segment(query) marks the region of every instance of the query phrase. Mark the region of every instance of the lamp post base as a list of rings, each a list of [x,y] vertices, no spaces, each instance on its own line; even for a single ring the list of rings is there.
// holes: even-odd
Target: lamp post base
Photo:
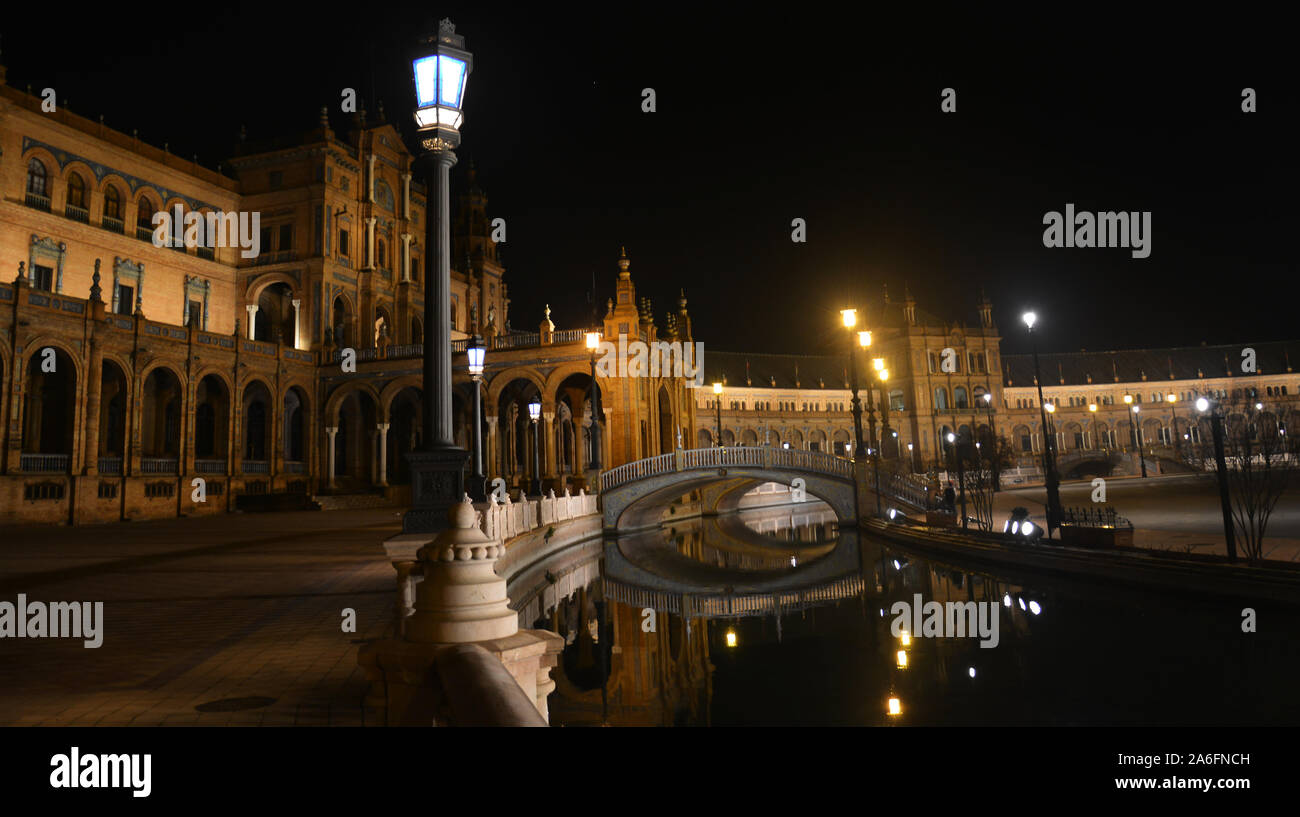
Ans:
[[[464,469],[470,453],[457,447],[430,451],[418,451],[408,454],[412,483],[412,508],[403,516],[403,533],[433,533],[449,527],[448,514],[452,506],[460,502],[465,492]]]

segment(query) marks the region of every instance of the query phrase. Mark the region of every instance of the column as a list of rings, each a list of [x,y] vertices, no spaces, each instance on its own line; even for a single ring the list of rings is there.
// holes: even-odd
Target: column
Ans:
[[[412,234],[408,233],[401,233],[402,243],[402,272],[400,280],[409,282],[410,278],[409,274],[410,270],[410,242],[412,238]],[[406,175],[409,183],[409,174]]]
[[[412,176],[410,172],[402,174],[403,184],[403,218],[411,219],[410,193],[410,187]]]
[[[93,334],[90,340],[90,357],[86,377],[88,378],[85,414],[85,443],[83,463],[84,467],[83,473],[89,476],[97,476],[99,442],[102,369],[102,351],[98,340]]]
[[[498,477],[500,460],[498,452],[498,416],[489,414],[484,416],[488,427],[488,436],[485,453],[485,473],[489,481]]]
[[[294,311],[294,338],[293,349],[299,349],[303,348],[301,340],[302,336],[301,329],[300,311],[301,299],[294,299],[291,301]]]
[[[335,438],[338,431],[338,426],[325,427],[328,437],[328,487],[333,488],[336,486],[335,480],[336,456]]]
[[[247,338],[252,341],[255,337],[254,326],[255,321],[255,317],[258,311],[258,305],[254,304],[247,304],[246,308],[248,319],[247,324]]]
[[[554,481],[557,474],[556,440],[555,413],[553,409],[548,411],[544,408],[541,419],[542,427],[542,439],[544,443],[543,460],[543,477],[549,481]]]
[[[368,158],[368,202],[375,202],[375,166],[377,155],[372,152]]]
[[[366,236],[366,250],[365,254],[366,260],[366,267],[373,268],[375,265],[375,227],[377,218],[372,216],[366,219],[366,225],[367,229]]]
[[[370,458],[370,480],[373,485],[379,485],[378,463],[378,459],[375,447],[378,437],[378,429],[368,432],[368,436],[371,454]]]
[[[387,434],[390,427],[389,423],[377,424],[379,448],[379,472],[378,485],[382,487],[387,487],[386,468],[387,470]]]

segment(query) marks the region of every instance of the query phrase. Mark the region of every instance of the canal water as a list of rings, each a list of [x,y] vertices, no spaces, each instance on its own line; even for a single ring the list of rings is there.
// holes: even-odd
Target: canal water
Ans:
[[[555,725],[1184,725],[1299,724],[1300,607],[1169,593],[1073,577],[971,568],[957,560],[930,560],[888,543],[837,530],[832,513],[751,510],[720,520],[684,520],[644,535],[606,540],[601,576],[551,619],[569,642],[550,711]],[[996,647],[989,636],[917,633],[912,612],[895,628],[895,603],[915,603],[918,593],[922,602],[984,603],[997,616]],[[1255,609],[1257,633],[1241,631],[1245,607]]]

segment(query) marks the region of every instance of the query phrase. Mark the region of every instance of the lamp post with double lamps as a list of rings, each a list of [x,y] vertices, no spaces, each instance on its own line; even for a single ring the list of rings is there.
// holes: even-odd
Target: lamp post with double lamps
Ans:
[[[449,20],[443,19],[436,36],[427,37],[412,60],[416,105],[414,117],[425,156],[427,185],[424,310],[427,328],[423,341],[423,448],[408,455],[412,473],[412,506],[402,521],[405,533],[435,532],[448,527],[448,513],[464,494],[464,470],[468,452],[456,446],[453,431],[451,349],[449,169],[456,163],[455,148],[459,146],[467,81],[472,69],[472,57]]]

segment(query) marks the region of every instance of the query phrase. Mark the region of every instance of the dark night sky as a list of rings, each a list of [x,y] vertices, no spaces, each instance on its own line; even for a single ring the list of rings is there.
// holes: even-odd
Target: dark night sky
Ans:
[[[620,9],[578,13],[539,3],[519,9],[481,3],[376,7],[370,20],[294,6],[170,6],[156,15],[85,12],[70,34],[28,37],[37,21],[7,10],[2,45],[11,85],[54,86],[74,110],[158,144],[211,165],[227,156],[242,122],[254,138],[307,130],[346,85],[383,99],[390,119],[408,123],[411,94],[406,50],[415,33],[450,15],[475,57],[458,171],[474,158],[494,216],[508,220],[506,260],[514,327],[534,328],[547,301],[561,328],[587,323],[586,292],[595,271],[600,304],[611,294],[617,251],[626,244],[640,293],[652,296],[660,316],[685,286],[700,339],[719,349],[821,353],[834,339],[838,308],[908,283],[923,309],[973,321],[973,302],[982,283],[1012,352],[1026,350],[1017,315],[1028,305],[1038,309],[1045,349],[1072,350],[1292,339],[1297,290],[1294,263],[1297,105],[1286,49],[1268,39],[1281,26],[1252,17],[1215,31],[1133,26],[1130,11],[1115,28],[1087,31],[1038,17],[1038,33],[1011,30],[994,20],[841,18],[845,5],[821,8],[802,3],[771,16],[739,4],[702,15],[697,6],[632,14]],[[1081,210],[1150,210],[1154,234],[1150,259],[1117,249],[1049,249],[1042,247],[1043,215],[1068,203]],[[1259,114],[1240,113],[1240,91],[1247,85],[1259,91]],[[939,113],[940,89],[957,88],[958,113]],[[808,244],[789,241],[795,216],[808,220]],[[640,112],[643,87],[657,90],[658,112]]]

